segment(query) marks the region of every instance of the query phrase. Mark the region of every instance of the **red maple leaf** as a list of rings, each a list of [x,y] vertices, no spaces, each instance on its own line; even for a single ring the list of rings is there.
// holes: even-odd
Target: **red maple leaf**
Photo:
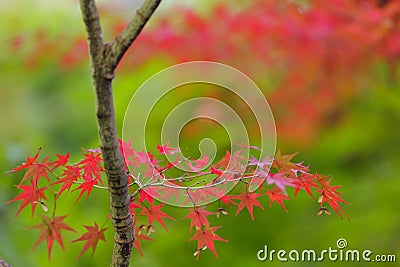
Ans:
[[[251,158],[248,163],[248,166],[256,166],[262,169],[264,169],[266,166],[267,168],[272,165],[273,158],[272,160],[271,157],[268,156],[261,160],[261,161],[257,158],[253,156],[251,156]]]
[[[168,146],[168,142],[167,144],[161,145],[159,145],[158,143],[157,148],[160,154],[171,155],[172,155],[179,152],[181,150],[178,148],[172,148]]]
[[[158,195],[158,194],[155,189],[156,188],[147,188],[145,189],[140,189],[139,193],[140,197],[139,195],[138,205],[139,204],[146,200],[151,204],[155,201],[154,200],[153,196],[148,193],[147,191],[150,191],[150,193],[154,193]]]
[[[108,228],[104,228],[100,229],[99,228],[96,222],[95,221],[94,226],[88,226],[84,225],[87,231],[80,237],[79,238],[72,241],[71,242],[85,241],[81,252],[78,257],[78,260],[90,247],[92,250],[91,257],[92,257],[95,251],[97,244],[99,240],[106,241],[104,233],[107,229]]]
[[[158,161],[155,159],[154,155],[150,151],[146,153],[147,152],[140,152],[140,151],[136,153],[136,158],[135,156],[136,163],[135,167],[141,166],[139,165],[142,164],[157,166],[158,165]]]
[[[93,187],[93,186],[98,184],[98,180],[94,179],[90,176],[90,177],[85,176],[84,179],[85,181],[79,186],[72,191],[81,190],[80,194],[76,200],[75,203],[76,204],[84,193],[87,192],[87,197],[89,196]]]
[[[148,220],[148,224],[151,225],[154,220],[157,220],[164,228],[168,233],[168,230],[163,221],[163,218],[166,218],[171,219],[175,221],[175,219],[162,211],[161,212],[161,208],[165,205],[161,204],[155,207],[152,203],[150,206],[150,208],[143,207],[142,212],[141,210],[140,215],[144,215],[147,216]]]
[[[101,152],[95,151],[88,151],[90,152],[83,155],[86,157],[77,164],[83,165],[83,176],[85,180],[89,180],[93,175],[101,184],[101,185],[105,185],[104,184],[101,178],[101,173],[104,172],[104,168],[101,165],[103,161],[101,157]]]
[[[180,191],[176,190],[174,189],[176,188],[166,187],[159,187],[158,190],[162,196],[162,200],[166,201],[167,200],[170,198],[175,198],[176,201],[178,201],[180,196]],[[178,185],[180,185],[182,184],[178,181],[170,181],[167,183],[174,186]]]
[[[135,152],[133,147],[132,149],[132,141],[126,142],[120,139],[118,139],[119,144],[120,146],[120,150],[123,156],[124,156],[125,166],[125,167],[133,165],[133,161],[128,159],[130,158],[134,158],[135,156]]]
[[[286,194],[287,194],[286,190],[286,186],[293,186],[293,183],[294,179],[286,176],[285,173],[279,173],[273,174],[271,173],[267,175],[266,179],[266,183],[269,185],[273,184],[280,189]]]
[[[226,151],[226,156],[222,157],[220,161],[215,164],[215,167],[218,168],[222,167],[226,170],[235,171],[241,171],[243,167],[241,163],[241,161],[247,161],[247,158],[242,155],[242,149],[239,149],[232,154],[228,151]]]
[[[16,187],[23,190],[24,191],[15,198],[7,202],[7,204],[11,203],[18,200],[22,200],[22,202],[20,208],[19,208],[15,217],[17,217],[22,210],[29,204],[31,205],[32,209],[32,216],[33,218],[35,208],[37,203],[38,203],[43,199],[47,200],[45,196],[44,191],[48,189],[46,187],[38,188],[32,179],[31,181],[30,179],[31,185],[17,185]]]
[[[65,230],[75,232],[75,230],[71,228],[63,221],[67,216],[58,216],[52,219],[46,216],[41,216],[42,220],[40,224],[32,226],[26,229],[40,229],[39,237],[32,248],[32,250],[36,248],[36,246],[45,240],[47,245],[48,251],[48,259],[50,259],[51,252],[54,240],[64,249],[64,246],[61,233],[61,230]]]
[[[224,171],[214,168],[216,167],[210,166],[210,170],[212,174],[216,174],[219,178],[224,172]]]
[[[238,204],[233,201],[232,202],[232,198],[234,198],[234,196],[231,196],[225,195],[220,198],[218,199],[221,201],[227,206],[229,206],[229,204],[233,204],[237,205]]]
[[[70,157],[70,153],[68,152],[65,156],[58,154],[56,154],[57,158],[58,158],[57,160],[50,163],[49,165],[53,166],[52,169],[53,170],[59,167],[60,166],[65,166],[68,161]]]
[[[204,206],[203,207],[190,209],[190,211],[188,215],[183,218],[186,219],[191,219],[190,230],[191,231],[194,225],[196,228],[197,229],[201,229],[204,224],[204,226],[208,226],[210,225],[206,217],[210,215],[216,214],[215,212],[211,212],[206,210]]]
[[[341,212],[348,220],[349,218],[345,212],[344,212],[339,203],[347,204],[351,204],[341,198],[339,194],[342,194],[336,191],[342,186],[332,186],[330,183],[332,179],[327,177],[319,176],[318,181],[322,188],[321,190],[317,190],[318,193],[320,193],[320,197],[318,201],[322,206],[326,201],[338,215],[341,219],[342,217]]]
[[[212,190],[214,189],[210,187],[208,188],[207,188],[187,190],[186,193],[189,197],[185,200],[185,204],[189,203],[193,204],[200,203],[203,201],[207,201],[207,196],[211,195],[210,194],[210,190]]]
[[[270,190],[269,190],[265,193],[268,194],[270,198],[270,207],[272,207],[272,203],[276,201],[285,211],[286,212],[288,212],[283,202],[283,200],[289,200],[289,197],[286,196],[282,191],[282,190],[276,187],[274,187],[272,191]]]
[[[245,207],[246,207],[250,215],[252,220],[254,221],[253,206],[257,206],[261,208],[261,209],[265,209],[264,208],[259,202],[257,198],[264,195],[251,192],[241,192],[243,193],[237,196],[231,196],[231,199],[235,199],[240,200],[237,211],[235,215],[237,216],[241,210]]]
[[[41,148],[39,148],[39,149],[35,156],[31,158],[31,157],[28,156],[27,159],[27,161],[20,166],[13,168],[12,171],[15,172],[19,171],[23,169],[27,168],[33,164],[37,162],[37,159],[41,151]]]
[[[40,178],[44,178],[50,181],[49,178],[48,173],[51,171],[50,166],[48,162],[48,157],[46,157],[40,163],[36,161],[32,163],[25,167],[26,171],[24,175],[19,184],[20,185],[25,181],[31,179],[34,181],[35,185],[37,185],[40,179]]]
[[[151,241],[154,239],[152,239],[144,234],[143,234],[140,226],[136,225],[134,229],[134,244],[133,244],[136,249],[137,249],[141,256],[143,256],[143,254],[140,243],[140,240],[147,240]]]
[[[66,166],[64,170],[63,169],[63,174],[60,176],[64,178],[62,178],[55,182],[50,185],[60,184],[61,183],[62,184],[61,188],[57,194],[57,199],[61,194],[61,193],[68,189],[69,192],[70,188],[73,184],[73,183],[79,179],[81,175],[80,171],[81,171],[80,167],[77,165],[73,165],[75,166]]]
[[[208,165],[209,161],[209,157],[205,154],[203,154],[202,157],[196,160],[190,161],[187,162],[189,169],[193,172],[197,172],[201,170],[203,168]],[[193,162],[195,165],[195,166],[191,163]]]
[[[221,160],[218,161],[215,165],[215,167],[222,167],[226,168],[228,165],[231,159],[232,159],[230,151],[226,151],[225,157],[224,155],[221,159]]]
[[[190,241],[194,240],[198,240],[197,250],[195,254],[197,260],[199,256],[201,251],[207,248],[209,248],[215,256],[217,258],[218,258],[218,254],[216,252],[214,245],[214,241],[219,241],[228,242],[228,241],[222,238],[215,233],[217,229],[221,228],[219,227],[214,227],[206,226],[203,231],[201,228],[197,229],[195,234],[190,240]]]
[[[295,198],[297,194],[300,189],[302,189],[305,191],[314,199],[314,197],[311,190],[312,187],[316,188],[318,187],[316,183],[315,182],[315,175],[313,174],[305,173],[301,173],[300,177],[299,178],[294,180],[293,185],[295,186],[294,191],[294,196]]]

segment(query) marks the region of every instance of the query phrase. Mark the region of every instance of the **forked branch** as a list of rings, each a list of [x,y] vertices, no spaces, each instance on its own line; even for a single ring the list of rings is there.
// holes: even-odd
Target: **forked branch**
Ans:
[[[116,129],[112,88],[112,81],[114,76],[114,72],[116,67],[127,50],[140,33],[144,26],[158,6],[161,0],[145,0],[143,4],[136,12],[132,19],[126,27],[111,43],[105,44],[103,40],[99,14],[94,0],[80,0],[81,11],[86,29],[91,61],[92,77],[94,88],[96,103],[96,112],[98,125],[99,139],[107,177],[110,197],[110,209],[115,232],[114,239],[114,248],[110,266],[117,267],[128,267],[134,239],[134,223],[129,209],[130,197],[128,191],[128,177],[124,167],[124,162],[123,157],[119,149],[118,136]]]

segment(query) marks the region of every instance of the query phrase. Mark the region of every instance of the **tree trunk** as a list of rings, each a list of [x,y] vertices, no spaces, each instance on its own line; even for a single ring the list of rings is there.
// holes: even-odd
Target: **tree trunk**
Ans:
[[[80,0],[80,5],[83,18],[86,28],[90,54],[93,84],[96,103],[96,111],[98,126],[98,130],[100,145],[107,177],[110,199],[110,209],[113,226],[115,231],[114,238],[114,247],[110,266],[115,267],[129,267],[130,259],[134,238],[134,222],[130,213],[129,205],[130,199],[128,188],[128,177],[124,167],[124,163],[123,156],[119,149],[114,110],[112,83],[115,69],[125,52],[136,38],[161,1],[162,0],[146,0],[141,7],[137,10],[135,15],[124,30],[118,35],[112,43],[104,44],[102,34],[99,15],[94,0]]]

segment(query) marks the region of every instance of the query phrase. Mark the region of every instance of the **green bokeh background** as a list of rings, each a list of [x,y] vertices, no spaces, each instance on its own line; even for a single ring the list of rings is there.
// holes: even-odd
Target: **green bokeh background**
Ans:
[[[400,192],[400,86],[399,79],[389,79],[386,65],[382,63],[373,67],[371,82],[363,87],[363,94],[345,107],[346,118],[339,123],[322,129],[310,146],[294,146],[295,140],[278,140],[279,145],[286,154],[300,149],[300,155],[296,159],[311,164],[312,169],[334,177],[334,183],[344,185],[340,190],[352,205],[344,208],[351,221],[340,220],[336,215],[316,217],[318,205],[305,194],[300,194],[296,199],[286,203],[287,215],[277,204],[262,211],[256,207],[254,223],[246,211],[235,217],[233,208],[228,216],[211,219],[211,224],[224,226],[217,232],[230,243],[215,242],[219,260],[208,251],[203,252],[197,262],[193,256],[196,246],[195,242],[188,242],[192,235],[189,231],[189,221],[179,219],[188,214],[186,210],[170,207],[167,212],[177,218],[176,222],[167,221],[168,233],[159,227],[153,235],[154,242],[142,242],[144,257],[134,250],[132,258],[132,266],[305,266],[367,265],[363,263],[325,262],[320,263],[262,262],[257,260],[256,253],[266,245],[272,249],[312,249],[319,250],[335,247],[337,238],[345,238],[351,249],[369,249],[378,254],[394,254],[400,258],[400,209],[398,205]],[[4,172],[23,162],[27,155],[33,155],[39,146],[44,149],[43,154],[64,153],[70,150],[73,160],[77,160],[82,148],[98,147],[93,95],[91,85],[88,60],[74,68],[65,70],[56,67],[57,58],[48,58],[33,68],[27,68],[24,63],[32,48],[28,42],[17,51],[10,49],[9,41],[18,34],[28,37],[39,28],[45,29],[48,38],[63,47],[68,40],[52,40],[62,30],[66,36],[84,33],[76,1],[6,1],[0,4],[0,79],[1,83],[0,96],[0,170]],[[31,218],[28,208],[15,220],[18,203],[4,204],[16,196],[17,190],[13,186],[20,178],[15,175],[2,175],[0,179],[0,258],[5,258],[14,266],[107,266],[112,248],[112,231],[106,231],[107,243],[100,242],[93,258],[88,253],[76,262],[82,244],[68,244],[78,235],[67,232],[64,237],[66,245],[65,252],[56,243],[53,248],[52,259],[48,262],[46,244],[41,244],[33,253],[29,252],[37,237],[37,231],[23,229],[38,223],[38,218]],[[76,194],[72,193],[58,204],[57,214],[68,214],[67,222],[79,231],[83,231],[82,224],[102,223],[108,211],[108,197],[105,191],[94,190],[91,197],[74,206]],[[115,100],[118,129],[121,129],[125,109],[134,90],[149,77],[171,63],[160,59],[154,59],[130,73],[126,71],[115,78]],[[206,12],[212,1],[186,4],[191,8]],[[159,13],[172,12],[178,3],[165,1]],[[396,263],[368,263],[377,266],[396,266]],[[263,198],[262,204],[268,208],[268,198]],[[233,1],[239,5],[246,1]]]

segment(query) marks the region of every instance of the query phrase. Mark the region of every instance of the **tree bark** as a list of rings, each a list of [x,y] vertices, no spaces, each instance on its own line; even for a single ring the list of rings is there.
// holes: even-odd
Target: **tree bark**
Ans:
[[[116,127],[114,109],[112,83],[115,69],[126,51],[139,34],[150,17],[158,6],[161,0],[146,0],[138,10],[124,30],[110,43],[104,43],[102,36],[102,32],[99,15],[94,0],[80,0],[80,6],[83,19],[86,29],[91,62],[92,78],[94,89],[99,140],[103,158],[108,184],[110,199],[110,208],[113,226],[115,231],[114,238],[114,247],[110,266],[115,267],[125,267],[129,266],[131,253],[134,240],[134,223],[129,208],[130,198],[128,190],[128,177],[124,167],[124,163],[123,156],[119,149],[118,138]]]
[[[0,258],[0,267],[11,267],[11,265],[10,265],[4,260]]]

